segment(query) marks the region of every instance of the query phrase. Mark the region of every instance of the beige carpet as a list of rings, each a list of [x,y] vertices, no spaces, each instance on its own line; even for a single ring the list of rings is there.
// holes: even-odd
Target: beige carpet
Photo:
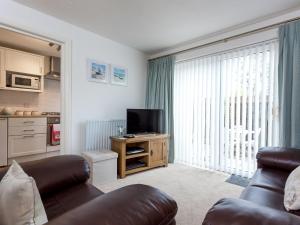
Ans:
[[[103,185],[95,185],[104,192],[108,192],[127,185],[139,183],[153,186],[165,192],[174,198],[178,205],[179,210],[176,219],[178,225],[201,225],[201,224],[208,209],[218,200],[225,197],[238,197],[243,189],[242,187],[227,183],[225,181],[229,176],[222,173],[213,172],[177,164],[171,164],[167,167],[159,168],[136,174],[127,177],[123,179],[119,179],[115,182]]]

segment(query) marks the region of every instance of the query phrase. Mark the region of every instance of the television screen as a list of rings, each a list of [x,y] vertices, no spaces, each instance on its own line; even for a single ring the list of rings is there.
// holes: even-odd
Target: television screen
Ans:
[[[164,126],[162,118],[163,118],[163,110],[157,109],[127,109],[127,133],[129,134],[150,133],[162,133],[163,131]]]

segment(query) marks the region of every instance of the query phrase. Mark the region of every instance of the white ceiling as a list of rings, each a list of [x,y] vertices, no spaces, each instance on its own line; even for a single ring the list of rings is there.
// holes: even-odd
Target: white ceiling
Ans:
[[[148,53],[155,53],[179,44],[185,42],[208,35],[212,33],[244,23],[268,16],[300,6],[300,0],[83,0],[14,0],[18,2],[86,29],[108,38],[135,48]]]
[[[48,41],[46,41],[35,38],[22,34],[12,31],[6,29],[0,28],[0,46],[16,49],[33,53],[40,54],[46,56],[53,56],[60,57],[60,52],[56,50],[57,46],[50,47]]]

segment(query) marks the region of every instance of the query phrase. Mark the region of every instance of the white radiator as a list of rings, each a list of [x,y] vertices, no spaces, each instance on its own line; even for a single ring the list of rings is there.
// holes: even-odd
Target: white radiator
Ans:
[[[111,145],[110,136],[116,136],[120,135],[119,130],[120,127],[124,129],[123,134],[125,134],[126,120],[112,120],[110,121],[87,121],[86,126],[86,151],[92,151],[104,149],[111,149]]]

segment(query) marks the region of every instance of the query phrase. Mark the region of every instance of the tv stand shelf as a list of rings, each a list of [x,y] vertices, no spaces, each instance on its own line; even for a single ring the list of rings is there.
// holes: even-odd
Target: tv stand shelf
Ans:
[[[145,166],[143,167],[141,167],[129,170],[126,170],[126,175],[132,174],[143,171],[150,169],[149,167]]]
[[[144,153],[139,153],[128,155],[126,155],[126,159],[130,159],[144,156],[149,156],[149,153],[147,152],[142,152]]]
[[[127,175],[139,172],[153,168],[161,166],[168,166],[168,151],[169,135],[165,134],[151,134],[149,135],[145,135],[137,136],[133,138],[115,137],[111,137],[111,142],[112,150],[118,153],[118,173],[121,179]],[[132,163],[135,163],[135,159],[137,161],[142,161],[146,165],[141,167],[128,170],[126,170],[126,166]],[[144,149],[144,151],[140,153],[130,154],[127,155],[126,152],[127,147],[139,147]]]

